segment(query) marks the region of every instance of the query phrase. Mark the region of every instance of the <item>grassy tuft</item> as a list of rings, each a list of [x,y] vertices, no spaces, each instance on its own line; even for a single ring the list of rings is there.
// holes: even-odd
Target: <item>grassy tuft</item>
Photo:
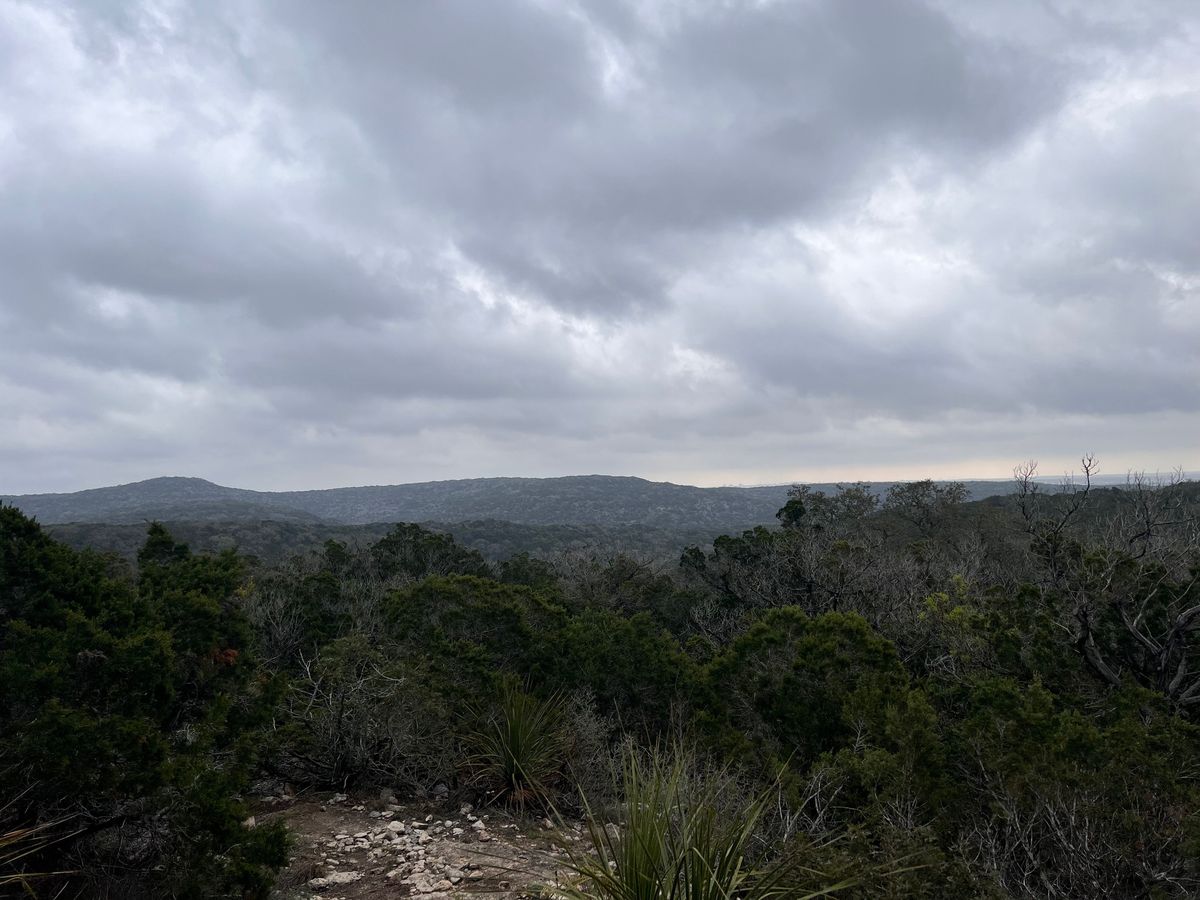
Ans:
[[[766,797],[750,798],[732,812],[712,780],[695,777],[686,756],[654,753],[647,760],[630,753],[623,768],[624,800],[620,810],[621,826],[602,823],[589,809],[586,819],[592,850],[569,855],[570,885],[548,890],[548,896],[564,900],[802,900],[827,896],[850,883],[814,887],[822,881],[820,873],[784,862],[764,863],[751,859],[752,839],[765,811]]]
[[[557,693],[545,701],[511,688],[503,695],[499,708],[467,737],[471,755],[468,762],[476,781],[491,786],[494,792],[491,799],[524,810],[527,806],[551,807],[553,786],[563,766],[567,743],[565,727],[566,701]]]

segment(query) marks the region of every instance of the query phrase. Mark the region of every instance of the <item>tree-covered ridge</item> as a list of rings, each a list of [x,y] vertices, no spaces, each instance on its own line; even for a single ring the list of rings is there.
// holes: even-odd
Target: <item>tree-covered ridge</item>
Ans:
[[[1081,485],[1049,493],[1027,478],[1006,502],[967,503],[961,487],[920,481],[879,494],[858,484],[829,493],[796,487],[779,507],[775,524],[720,537],[666,567],[630,553],[515,554],[499,561],[418,525],[397,525],[369,545],[329,540],[320,550],[248,569],[234,552],[197,556],[158,525],[150,529],[133,570],[97,553],[68,550],[15,510],[4,508],[0,581],[0,787],[6,828],[86,822],[86,829],[40,859],[84,872],[65,883],[98,894],[120,853],[125,889],[234,897],[264,891],[284,852],[279,832],[242,825],[247,780],[254,772],[316,788],[433,792],[540,816],[551,807],[589,817],[599,862],[577,852],[578,881],[558,896],[625,897],[611,878],[640,877],[663,897],[662,879],[736,897],[797,897],[822,888],[857,898],[1193,897],[1200,891],[1200,543],[1195,485],[1133,483],[1121,492]],[[654,857],[631,853],[653,834],[665,836]],[[747,860],[745,870],[725,866],[732,847]],[[721,822],[750,823],[745,833],[718,829]]]
[[[468,520],[456,522],[418,522],[428,530],[452,534],[457,543],[478,551],[493,563],[524,552],[547,558],[568,553],[622,553],[659,560],[674,560],[685,547],[707,545],[723,531],[692,527],[666,528],[644,525],[537,525],[495,520]],[[388,534],[391,524],[345,525],[326,522],[249,519],[242,520],[174,521],[164,522],[177,537],[199,552],[218,553],[230,548],[267,565],[276,565],[292,557],[320,550],[329,539],[353,546],[366,546]],[[72,547],[116,553],[133,563],[145,537],[145,521],[122,524],[101,522],[46,525],[47,532]],[[1008,494],[955,504],[955,517],[961,526],[972,529],[1013,532],[1014,540],[1023,541],[1023,529],[1008,515],[1012,505],[1010,485]],[[889,506],[879,507],[883,495],[876,484],[861,495],[873,504],[870,511],[882,527],[903,533],[917,526],[899,501],[904,492]],[[1119,509],[1129,489],[1109,487],[1093,489],[1085,516],[1104,517]],[[811,495],[839,497],[837,489],[823,492],[808,488]],[[1180,486],[1185,493],[1198,490],[1195,482]],[[905,487],[906,492],[920,489],[921,481]],[[1052,492],[1043,499],[1054,503]],[[770,525],[778,520],[773,513]]]
[[[774,513],[786,499],[787,486],[701,488],[629,477],[591,475],[550,478],[487,478],[319,490],[268,492],[229,488],[196,478],[158,478],[132,484],[67,493],[0,497],[46,524],[75,523],[144,523],[151,520],[324,522],[348,524],[412,521],[452,522],[494,520],[530,525],[643,526],[676,530],[735,530],[773,522]],[[968,482],[970,496],[983,497],[1009,491],[1007,482]],[[891,483],[875,483],[870,489],[880,495],[891,487]],[[817,485],[814,490],[834,491],[835,485]]]
[[[458,544],[480,552],[494,563],[520,553],[548,556],[576,552],[623,552],[665,560],[674,559],[685,546],[707,543],[720,534],[720,530],[688,528],[668,529],[642,525],[536,525],[490,520],[447,523],[417,522],[427,530],[452,534]],[[343,525],[327,523],[247,520],[243,521],[163,521],[175,536],[198,552],[218,553],[229,548],[268,565],[277,565],[294,556],[318,551],[330,540],[353,546],[367,546],[387,535],[393,524]],[[73,547],[115,553],[133,562],[145,538],[145,522],[123,524],[79,523],[45,526],[48,534]]]

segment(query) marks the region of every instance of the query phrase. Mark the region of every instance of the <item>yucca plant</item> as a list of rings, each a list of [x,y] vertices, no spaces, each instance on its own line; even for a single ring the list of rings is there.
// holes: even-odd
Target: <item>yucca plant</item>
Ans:
[[[592,850],[568,853],[569,885],[545,890],[546,895],[564,900],[802,900],[826,896],[850,885],[846,883],[814,888],[821,874],[787,863],[761,863],[750,858],[752,839],[766,808],[766,795],[745,801],[732,811],[720,798],[714,780],[695,777],[687,757],[654,752],[646,759],[631,753],[626,758],[623,775],[624,799],[620,812],[621,826],[603,825],[589,808],[585,817]]]
[[[523,811],[529,804],[549,808],[552,804],[552,787],[563,766],[566,747],[565,716],[565,699],[557,693],[544,701],[514,688],[504,692],[497,710],[483,719],[482,723],[468,735],[467,742],[471,753],[468,764],[476,781],[491,786],[494,792],[491,800],[512,805]]]

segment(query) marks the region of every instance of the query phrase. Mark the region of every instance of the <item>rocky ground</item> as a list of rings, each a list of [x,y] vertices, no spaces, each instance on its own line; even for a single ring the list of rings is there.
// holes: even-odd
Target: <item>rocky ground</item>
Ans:
[[[282,900],[350,900],[415,897],[438,900],[483,894],[500,899],[540,897],[536,886],[552,884],[562,876],[565,848],[582,840],[582,825],[516,818],[499,809],[477,809],[447,799],[400,803],[387,792],[371,797],[330,794],[295,796],[285,790],[256,803],[256,822],[283,819],[296,836],[291,862],[281,877],[275,896]]]

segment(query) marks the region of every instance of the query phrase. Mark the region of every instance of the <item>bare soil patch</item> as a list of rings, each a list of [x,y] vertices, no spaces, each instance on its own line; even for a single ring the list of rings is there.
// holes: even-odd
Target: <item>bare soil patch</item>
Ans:
[[[432,900],[485,896],[507,900],[538,897],[537,885],[552,884],[563,875],[564,846],[582,841],[580,825],[517,818],[500,809],[479,809],[449,800],[396,803],[387,798],[324,793],[295,797],[288,795],[264,798],[256,804],[256,822],[282,819],[294,833],[296,841],[288,868],[281,875],[275,895],[280,900],[357,900],[416,897]]]

